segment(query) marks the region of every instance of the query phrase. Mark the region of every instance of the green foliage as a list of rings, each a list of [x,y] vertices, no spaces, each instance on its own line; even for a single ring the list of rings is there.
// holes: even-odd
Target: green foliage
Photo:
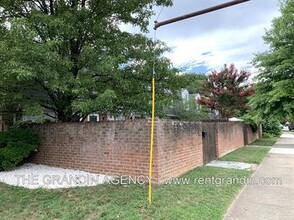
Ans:
[[[183,100],[176,104],[175,111],[178,119],[182,120],[195,121],[199,120],[208,119],[208,114],[205,107],[200,105],[196,103],[194,98],[188,100]]]
[[[264,121],[262,125],[263,133],[264,137],[276,137],[281,135],[281,131],[280,124],[279,120],[277,118],[271,117]]]
[[[258,123],[253,119],[254,118],[249,115],[251,114],[246,114],[241,117],[244,121],[244,125],[245,124],[249,125],[253,132],[257,132],[258,128]]]
[[[154,42],[142,34],[133,34],[122,30],[119,24],[128,24],[137,27],[146,32],[149,19],[153,13],[153,6],[169,6],[172,2],[168,0],[148,0],[140,1],[134,0],[126,1],[97,1],[93,0],[79,1],[62,1],[56,0],[48,1],[27,0],[5,1],[0,2],[0,17],[1,36],[0,45],[0,64],[1,72],[0,83],[1,87],[0,96],[0,110],[8,112],[41,112],[43,108],[55,113],[59,121],[78,121],[90,113],[95,113],[127,114],[131,112],[150,113],[152,67],[155,53],[156,60],[157,112],[161,111],[163,106],[170,103],[176,96],[183,83],[169,60],[161,55],[170,49],[160,41]]]
[[[274,135],[273,134],[264,132],[263,134],[263,138],[267,138],[271,139],[272,138],[276,136]]]
[[[36,149],[39,144],[40,140],[38,135],[37,133],[33,131],[28,129],[18,128],[19,129],[15,129],[5,132],[0,132],[0,170],[8,170],[13,168],[16,166],[26,158],[30,155],[30,153]]]
[[[197,74],[191,73],[189,74],[184,74],[180,76],[184,81],[185,85],[186,83],[185,89],[187,89],[190,94],[200,93],[201,84],[206,80],[206,76],[203,74]]]
[[[0,132],[0,148],[3,148],[7,146],[8,133],[6,132]]]
[[[265,33],[264,41],[269,45],[270,49],[263,53],[257,55],[253,61],[255,65],[259,70],[260,74],[257,76],[256,93],[250,102],[252,107],[256,112],[258,118],[266,118],[270,115],[274,115],[279,118],[291,121],[294,121],[294,58],[293,54],[294,48],[294,28],[293,24],[294,16],[294,0],[285,0],[281,6],[281,16],[272,20],[272,28]]]
[[[250,127],[253,132],[257,132],[258,129],[258,125],[253,121],[252,121],[248,123]]]
[[[204,105],[213,110],[218,110],[222,118],[228,118],[233,116],[237,111],[247,109],[247,97],[253,95],[254,91],[252,87],[247,82],[250,75],[247,71],[238,71],[233,64],[229,67],[225,66],[220,72],[212,71],[212,73],[208,75],[206,82],[203,83],[201,93],[203,95],[199,101],[200,104]]]
[[[194,95],[199,92],[201,85],[205,80],[206,76],[202,74],[196,74],[192,73],[190,74],[186,74],[180,75],[181,83],[183,87],[184,88],[188,90],[189,96],[188,100],[184,99],[185,100],[179,100],[175,102],[173,110],[174,110],[176,115],[178,119],[183,120],[188,120],[192,121],[204,119],[207,119],[208,117],[207,109],[203,106],[198,106],[200,105],[195,102],[195,98]]]

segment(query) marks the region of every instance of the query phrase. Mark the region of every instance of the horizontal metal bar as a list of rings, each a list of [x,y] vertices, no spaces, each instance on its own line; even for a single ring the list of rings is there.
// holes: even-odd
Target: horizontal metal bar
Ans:
[[[166,25],[172,23],[187,19],[193,17],[208,13],[214,11],[222,9],[228,7],[238,4],[246,2],[251,0],[235,0],[222,4],[218,5],[208,8],[198,11],[194,12],[181,16],[176,17],[171,19],[166,20],[161,22],[155,21],[155,24],[154,29],[156,30],[158,27]]]

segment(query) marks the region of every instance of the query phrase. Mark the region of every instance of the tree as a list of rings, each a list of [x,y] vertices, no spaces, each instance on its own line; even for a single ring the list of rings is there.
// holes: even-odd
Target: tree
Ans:
[[[247,97],[253,95],[254,91],[251,85],[247,84],[248,77],[251,75],[245,71],[238,71],[233,64],[229,67],[225,66],[220,72],[214,71],[207,76],[207,80],[202,84],[201,98],[199,101],[200,104],[204,105],[213,110],[217,110],[222,118],[227,118],[231,117],[239,110],[247,109]]]
[[[202,83],[205,81],[206,77],[204,74],[188,73],[187,73],[180,76],[186,85],[185,88],[189,92],[189,96],[187,100],[186,98],[174,103],[173,109],[178,119],[184,120],[188,120],[192,121],[196,120],[207,119],[208,115],[206,109],[200,107],[195,98],[196,94],[198,94]]]
[[[2,109],[7,108],[8,100],[13,100],[11,108],[16,108],[22,111],[39,111],[43,108],[55,112],[59,121],[78,121],[90,113],[95,112],[100,113],[127,114],[131,112],[148,113],[150,109],[152,68],[154,56],[156,56],[157,106],[158,111],[175,97],[182,86],[177,74],[170,61],[161,55],[169,49],[160,41],[154,42],[141,34],[132,34],[121,30],[119,25],[125,23],[139,27],[143,32],[147,31],[148,20],[152,14],[153,0],[113,1],[75,0],[68,1],[62,0],[29,0],[3,0],[0,4],[0,19],[1,25],[0,56],[1,80],[0,99],[3,104]],[[157,0],[156,5],[171,5],[171,0]]]
[[[204,74],[188,73],[187,73],[180,76],[185,82],[185,83],[187,86],[185,87],[189,92],[191,94],[199,93],[199,88],[200,90],[201,84],[204,80],[205,82],[206,76]]]
[[[294,121],[294,56],[293,58],[294,50],[294,0],[286,0],[281,6],[281,16],[273,20],[271,29],[266,32],[263,38],[265,42],[269,45],[269,50],[256,56],[253,61],[254,65],[258,68],[260,73],[256,78],[257,82],[256,87],[256,95],[250,100],[250,104],[253,110],[255,110],[256,116],[260,120],[267,118],[271,116]]]
[[[195,98],[193,95],[190,95],[190,99],[188,100],[183,100],[178,102],[174,107],[175,112],[178,119],[183,120],[196,121],[206,119],[208,119],[208,116],[207,111],[206,111],[202,108],[200,108],[199,104],[196,103]]]

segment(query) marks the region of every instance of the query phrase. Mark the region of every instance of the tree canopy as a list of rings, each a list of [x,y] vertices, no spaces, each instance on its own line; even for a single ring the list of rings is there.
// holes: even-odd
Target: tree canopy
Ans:
[[[238,71],[233,64],[228,67],[225,65],[223,69],[218,72],[214,70],[212,73],[207,76],[207,80],[202,84],[201,97],[199,101],[200,104],[204,105],[213,110],[217,110],[222,118],[227,118],[231,117],[238,111],[247,109],[247,97],[253,95],[254,91],[251,85],[247,81],[250,75],[247,71]]]
[[[154,53],[156,57],[157,105],[158,111],[177,96],[177,92],[183,85],[170,61],[161,55],[170,48],[160,41],[155,42],[141,34],[133,34],[122,30],[120,24],[127,24],[141,28],[141,32],[146,32],[149,19],[153,12],[154,0],[107,1],[87,0],[14,0],[16,1],[2,0],[0,4],[0,32],[1,36],[0,43],[0,98],[2,111],[14,109],[37,112],[46,109],[54,112],[60,121],[78,121],[90,113],[97,112],[97,113],[128,114],[132,112],[145,113],[150,112],[151,87],[152,69]],[[156,0],[155,5],[171,6],[171,0]]]
[[[191,94],[199,93],[199,88],[200,90],[201,84],[204,80],[205,82],[206,76],[203,74],[191,73],[187,73],[180,76],[184,81],[186,85],[186,88],[189,92]]]
[[[270,116],[274,116],[280,118],[294,121],[294,41],[294,0],[286,0],[281,6],[281,16],[276,18],[272,22],[272,26],[270,30],[267,30],[263,38],[265,43],[269,45],[269,50],[260,54],[256,55],[253,62],[260,72],[256,79],[256,93],[250,101],[250,103],[256,113],[255,117],[261,120]]]
[[[186,120],[195,121],[203,119],[208,119],[207,109],[203,108],[201,108],[197,102],[196,97],[199,93],[201,88],[201,84],[206,80],[206,76],[203,74],[191,73],[187,73],[180,76],[186,85],[185,90],[186,88],[189,94],[188,100],[187,98],[180,100],[182,101],[176,102],[174,104],[173,109],[178,119],[182,120]]]

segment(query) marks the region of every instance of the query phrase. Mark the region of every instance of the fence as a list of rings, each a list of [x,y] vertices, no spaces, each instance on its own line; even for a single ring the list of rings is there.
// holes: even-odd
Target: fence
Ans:
[[[146,120],[127,121],[74,123],[52,123],[40,125],[34,125],[33,128],[37,130],[41,137],[41,143],[37,153],[33,154],[30,160],[34,163],[60,167],[78,169],[98,173],[113,175],[148,176],[149,160],[150,126],[150,121]],[[240,122],[187,122],[172,120],[155,120],[155,126],[153,172],[152,178],[154,182],[161,182],[171,177],[175,177],[191,170],[244,145],[244,136],[243,132],[247,131]],[[210,147],[208,151],[204,148]]]

